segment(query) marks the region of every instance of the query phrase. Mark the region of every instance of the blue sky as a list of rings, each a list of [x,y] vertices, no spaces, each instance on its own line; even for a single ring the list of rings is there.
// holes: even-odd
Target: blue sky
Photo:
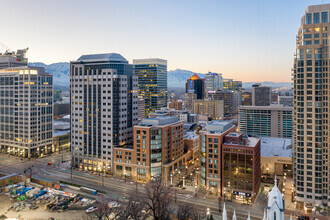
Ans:
[[[168,60],[168,70],[179,68],[204,73],[210,71],[223,73],[224,77],[245,81],[274,81],[279,82],[290,81],[293,56],[295,49],[295,39],[300,23],[300,19],[308,5],[321,4],[330,2],[319,0],[315,1],[299,0],[246,0],[228,1],[216,0],[212,1],[176,0],[119,0],[115,1],[109,0],[56,0],[51,1],[39,0],[0,0],[0,22],[1,30],[0,41],[13,49],[29,47],[28,57],[31,62],[43,62],[47,64],[55,62],[67,62],[78,59],[81,54],[93,53],[116,52],[121,54],[131,62],[133,58],[145,58],[156,57]]]

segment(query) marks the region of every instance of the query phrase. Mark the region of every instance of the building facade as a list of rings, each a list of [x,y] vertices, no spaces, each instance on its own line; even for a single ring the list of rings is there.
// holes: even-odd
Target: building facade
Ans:
[[[164,183],[169,183],[171,174],[176,170],[180,170],[187,162],[187,155],[184,150],[184,145],[183,122],[179,121],[177,117],[165,116],[159,116],[142,120],[139,125],[134,126],[134,141],[133,146],[129,147],[123,146],[115,148],[115,173],[118,175],[126,175],[132,177],[134,180],[142,182],[148,182],[153,178],[161,178]]]
[[[193,110],[194,114],[198,114],[207,116],[212,119],[217,120],[219,120],[223,118],[224,116],[224,101],[222,100],[195,100],[193,106]]]
[[[245,134],[258,136],[275,137],[292,138],[293,120],[293,107],[285,107],[282,105],[272,105],[270,106],[239,106],[239,131]]]
[[[169,110],[170,109],[181,110],[183,109],[183,102],[181,101],[171,101],[168,105]]]
[[[223,79],[223,90],[236,91],[241,92],[242,90],[242,81],[236,81],[232,79]]]
[[[252,105],[255,106],[267,106],[271,105],[272,101],[272,91],[271,87],[267,86],[261,86],[260,84],[256,84],[252,86]]]
[[[293,96],[279,96],[278,99],[278,103],[283,105],[286,106],[293,107]]]
[[[261,165],[260,148],[261,142],[259,138],[249,137],[245,136],[241,133],[231,132],[224,137],[224,142],[222,146],[222,185],[224,193],[227,194],[226,197],[245,202],[253,202],[255,199],[258,193],[261,181]]]
[[[135,75],[138,76],[139,81],[138,86],[138,91],[140,97],[144,98],[145,102],[145,117],[148,117],[149,113],[151,113],[163,107],[167,107],[167,61],[162,59],[153,58],[153,59],[133,59],[134,71]]]
[[[138,87],[138,79],[133,73],[133,67],[125,58],[118,54],[114,53],[83,55],[76,61],[72,61],[70,67],[71,105],[71,145],[72,161],[73,165],[85,170],[102,171],[113,170],[113,149],[115,146],[122,145],[133,142],[133,126],[137,124],[138,120],[138,96],[137,91]]]
[[[238,108],[242,101],[241,92],[235,91],[227,91],[217,90],[216,92],[211,95],[213,96],[211,96],[213,100],[223,100],[224,104],[224,116],[232,118],[232,117],[237,116],[238,112]]]
[[[223,195],[221,184],[222,171],[221,166],[222,152],[222,144],[224,140],[225,135],[231,132],[235,132],[235,127],[232,121],[218,121],[214,120],[207,124],[205,128],[199,132],[200,136],[200,148],[201,152],[200,161],[200,174],[198,184],[200,188],[212,194],[219,195]]]
[[[200,78],[197,74],[195,74],[187,80],[186,85],[186,93],[192,93],[196,94],[196,98],[199,99],[204,99],[205,97],[205,79]]]
[[[296,52],[293,69],[294,93],[294,121],[295,125],[293,133],[293,149],[294,179],[298,208],[304,208],[311,210],[313,206],[330,207],[329,160],[330,156],[329,145],[330,136],[329,127],[329,87],[327,82],[329,79],[329,59],[329,43],[328,45],[330,4],[321,5],[309,6],[306,10],[301,19],[301,25],[298,31],[297,39]]]
[[[213,73],[209,72],[209,73],[205,75],[205,85],[207,94],[210,93],[215,92],[215,91],[223,89],[223,85],[222,74],[220,73]]]
[[[53,136],[53,76],[45,72],[44,68],[22,67],[23,68],[5,69],[0,71],[0,150],[5,153],[28,158],[42,156],[54,151],[52,144]]]

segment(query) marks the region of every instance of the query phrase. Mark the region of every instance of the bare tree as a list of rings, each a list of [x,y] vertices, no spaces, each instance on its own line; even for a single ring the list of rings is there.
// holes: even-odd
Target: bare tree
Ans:
[[[173,200],[173,191],[172,189],[168,187],[163,185],[160,179],[155,179],[157,180],[152,180],[150,183],[146,184],[145,188],[146,192],[145,197],[143,197],[143,201],[145,205],[146,209],[146,211],[150,213],[155,220],[163,220],[170,219],[169,215],[172,211],[170,205]]]
[[[179,205],[177,212],[177,216],[178,220],[183,220],[194,219],[195,214],[196,215],[195,211],[196,212],[193,206],[189,204],[186,203],[186,204]]]
[[[109,220],[113,220],[118,219],[122,212],[120,202],[119,200],[114,200],[104,196],[102,196],[96,203],[94,207],[95,207],[95,211],[92,212],[87,215],[88,218],[86,219],[96,219],[100,220],[104,219]],[[111,202],[116,204],[118,204],[114,206],[110,206]]]
[[[128,219],[135,220],[139,220],[146,219],[147,216],[145,212],[145,203],[140,199],[142,199],[140,195],[140,194],[132,192],[129,196],[127,201],[123,202],[121,202],[121,211],[118,217],[118,220],[124,220]]]

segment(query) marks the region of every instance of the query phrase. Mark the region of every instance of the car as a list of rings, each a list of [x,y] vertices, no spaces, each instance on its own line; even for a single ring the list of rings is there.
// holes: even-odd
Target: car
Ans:
[[[95,207],[91,207],[87,209],[86,208],[86,213],[91,213],[97,210],[99,208]]]

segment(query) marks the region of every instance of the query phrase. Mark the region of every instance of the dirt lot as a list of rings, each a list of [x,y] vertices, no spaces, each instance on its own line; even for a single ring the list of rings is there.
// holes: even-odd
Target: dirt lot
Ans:
[[[9,218],[16,218],[24,220],[47,220],[51,217],[52,217],[57,220],[82,220],[85,215],[85,211],[79,210],[73,210],[62,212],[52,212],[45,210],[43,205],[40,205],[38,209],[34,210],[28,210],[24,211],[16,212],[12,210],[8,212],[6,212],[10,206],[14,204],[15,201],[11,200],[8,195],[2,194],[0,194],[0,215],[4,214],[6,216]]]

